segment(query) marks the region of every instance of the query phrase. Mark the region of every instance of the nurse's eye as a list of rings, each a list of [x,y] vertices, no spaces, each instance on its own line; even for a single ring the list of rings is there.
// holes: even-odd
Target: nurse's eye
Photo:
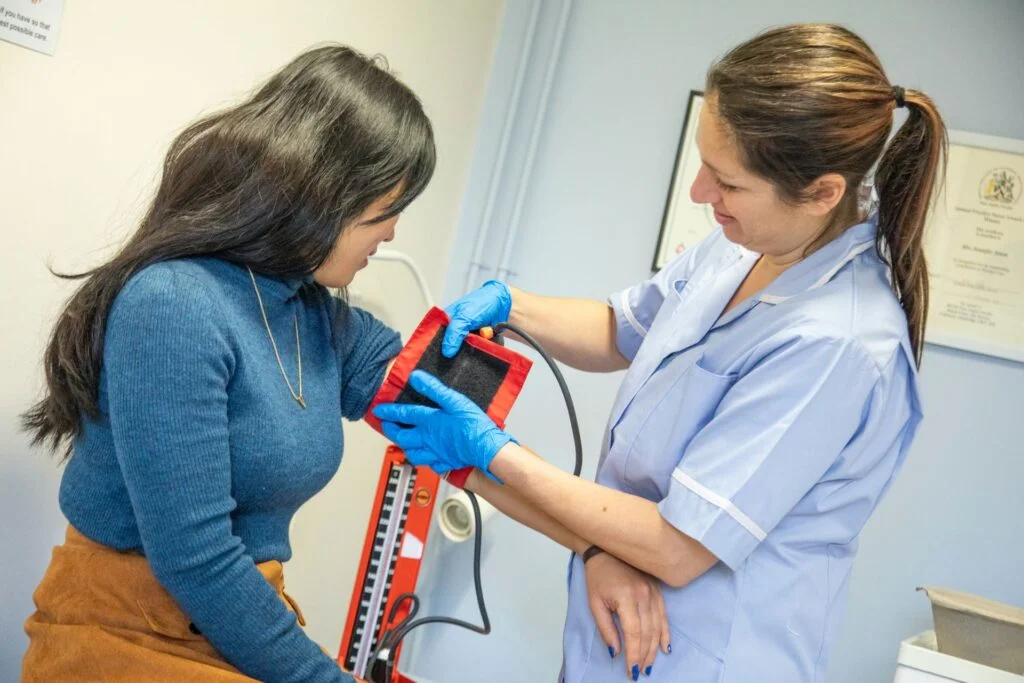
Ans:
[[[716,177],[715,181],[717,185],[722,191],[727,192],[731,192],[739,189],[737,186],[731,185],[725,183]]]

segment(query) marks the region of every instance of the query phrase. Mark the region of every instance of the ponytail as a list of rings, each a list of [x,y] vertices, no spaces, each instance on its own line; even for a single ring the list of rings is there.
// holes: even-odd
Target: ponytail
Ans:
[[[899,89],[908,110],[908,117],[891,141],[881,157],[875,177],[875,185],[879,198],[878,227],[876,246],[879,253],[891,265],[892,285],[907,318],[910,339],[916,362],[920,367],[929,302],[928,270],[923,249],[923,234],[934,191],[943,178],[948,144],[945,126],[933,101],[920,91]]]

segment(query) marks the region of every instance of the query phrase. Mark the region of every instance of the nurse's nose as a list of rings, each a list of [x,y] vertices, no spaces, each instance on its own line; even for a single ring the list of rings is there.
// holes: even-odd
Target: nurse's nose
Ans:
[[[699,204],[716,204],[721,198],[721,193],[716,184],[711,171],[706,166],[702,164],[690,188],[690,197],[693,202]]]

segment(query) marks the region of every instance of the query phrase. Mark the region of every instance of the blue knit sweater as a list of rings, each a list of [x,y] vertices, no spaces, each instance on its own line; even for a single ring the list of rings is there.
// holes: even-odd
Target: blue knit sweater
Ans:
[[[119,293],[107,320],[98,420],[86,420],[61,482],[60,506],[72,525],[88,537],[111,548],[142,551],[157,578],[217,650],[245,674],[264,681],[352,681],[301,629],[254,563],[290,559],[289,523],[298,508],[328,483],[339,467],[343,449],[342,418],[360,419],[381,383],[388,361],[400,351],[400,337],[366,312],[349,306],[310,280],[281,280],[255,276],[280,355],[293,387],[298,388],[295,314],[301,342],[303,392],[308,410],[294,402],[281,375],[247,269],[216,259],[189,259],[154,264],[134,276]]]

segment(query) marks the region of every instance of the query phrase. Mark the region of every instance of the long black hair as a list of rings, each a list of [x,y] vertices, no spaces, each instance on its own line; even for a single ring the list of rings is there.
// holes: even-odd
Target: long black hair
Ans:
[[[397,190],[396,197],[379,221],[398,214],[425,189],[434,171],[435,149],[431,124],[415,94],[390,73],[382,59],[367,57],[347,47],[332,45],[306,51],[278,72],[242,103],[205,117],[189,126],[173,141],[166,156],[158,189],[137,230],[111,260],[87,272],[59,277],[85,280],[60,313],[44,355],[46,395],[22,416],[23,428],[54,452],[64,445],[64,458],[69,457],[83,417],[98,418],[98,390],[107,315],[118,292],[135,273],[153,263],[179,258],[209,256],[248,266],[268,276],[291,277],[309,275],[326,261],[344,229],[373,202]]]

